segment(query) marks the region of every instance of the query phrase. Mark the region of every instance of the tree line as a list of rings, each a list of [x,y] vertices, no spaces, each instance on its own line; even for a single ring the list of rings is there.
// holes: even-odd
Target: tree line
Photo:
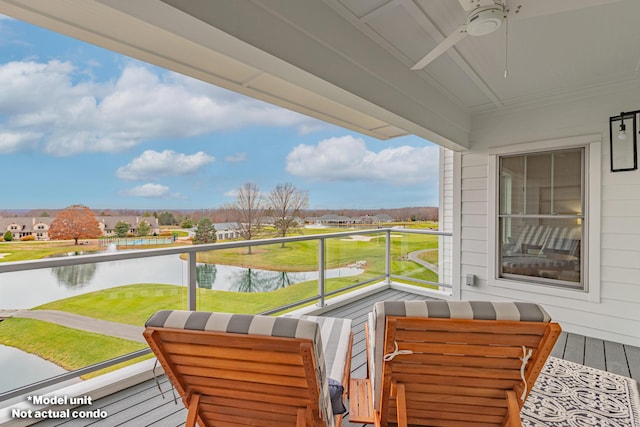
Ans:
[[[235,202],[223,208],[228,216],[224,222],[235,222],[237,231],[243,239],[249,240],[264,236],[264,226],[268,223],[272,235],[283,237],[296,230],[302,225],[299,220],[302,211],[308,207],[308,193],[297,188],[291,183],[279,184],[269,193],[265,194],[260,191],[258,184],[248,181],[236,190]],[[83,205],[73,205],[57,212],[49,227],[49,237],[54,240],[62,239],[66,240],[73,239],[77,245],[80,239],[93,239],[101,236],[102,232],[95,214],[91,209]],[[193,244],[215,243],[217,239],[215,227],[211,218],[203,215],[198,220],[193,240]],[[159,225],[179,225],[173,213],[167,211],[152,215],[157,218]],[[117,237],[125,237],[130,233],[131,225],[120,220],[113,229]],[[142,220],[137,225],[137,236],[148,235],[150,231],[150,222]],[[180,225],[184,228],[193,228],[193,218],[185,217],[180,220]]]
[[[234,223],[236,230],[244,240],[250,240],[260,237],[284,237],[298,230],[303,225],[300,219],[304,212],[308,215],[319,216],[330,213],[347,216],[363,216],[372,213],[384,213],[403,221],[438,220],[438,207],[416,207],[370,210],[347,209],[339,210],[307,210],[309,205],[309,196],[307,191],[298,189],[293,183],[278,184],[270,193],[263,193],[255,182],[247,182],[236,189],[235,200],[231,203],[212,210],[197,210],[188,215],[182,211],[144,212],[142,217],[156,217],[160,226],[179,226],[186,229],[195,229],[193,244],[215,243],[217,239],[214,223]],[[50,224],[49,235],[50,239],[74,239],[76,245],[80,239],[99,238],[102,234],[96,216],[90,208],[82,205],[73,205],[56,212],[54,220]],[[114,233],[121,238],[130,234],[131,225],[121,220],[115,227]],[[99,216],[122,215],[141,215],[139,211],[133,210],[119,211],[101,211]],[[149,235],[151,227],[149,222],[142,220],[137,225],[137,236]],[[50,216],[50,211],[38,211],[38,216]]]

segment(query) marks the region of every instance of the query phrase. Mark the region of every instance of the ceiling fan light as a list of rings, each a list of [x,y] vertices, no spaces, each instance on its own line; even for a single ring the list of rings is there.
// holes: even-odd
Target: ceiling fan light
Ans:
[[[504,8],[500,5],[496,5],[484,7],[480,7],[470,12],[467,17],[467,27],[466,29],[467,33],[473,36],[481,36],[492,33],[500,27],[504,19]]]

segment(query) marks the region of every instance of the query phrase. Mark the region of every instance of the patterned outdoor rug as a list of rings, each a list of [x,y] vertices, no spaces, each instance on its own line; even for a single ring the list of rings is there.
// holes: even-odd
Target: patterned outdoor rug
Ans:
[[[559,359],[550,357],[534,386],[522,410],[522,424],[529,427],[554,426],[584,426],[613,427],[623,426],[640,427],[640,402],[636,380],[628,378]]]

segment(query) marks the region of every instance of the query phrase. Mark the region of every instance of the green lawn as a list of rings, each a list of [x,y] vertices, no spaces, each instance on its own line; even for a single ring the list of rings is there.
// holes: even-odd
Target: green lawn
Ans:
[[[53,362],[67,370],[75,370],[144,348],[145,344],[83,331],[32,319],[11,318],[0,322],[0,344],[15,347],[27,352],[36,354],[40,357]],[[119,368],[137,361],[131,361],[100,371],[102,373]],[[88,376],[94,376],[100,374],[96,372]]]
[[[80,251],[96,251],[105,249],[98,246],[97,241],[93,240],[91,245],[75,245],[73,241],[38,241],[24,242],[18,241],[4,242],[0,242],[0,254],[6,254],[0,258],[0,262],[4,262],[30,260],[40,259],[59,254]]]

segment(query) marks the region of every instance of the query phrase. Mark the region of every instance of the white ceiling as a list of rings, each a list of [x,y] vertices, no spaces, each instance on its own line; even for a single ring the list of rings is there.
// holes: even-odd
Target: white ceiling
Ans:
[[[0,12],[92,43],[376,137],[387,138],[412,133],[453,149],[467,149],[474,115],[547,102],[613,85],[630,84],[640,86],[640,0],[507,0],[508,23],[490,35],[465,38],[422,70],[412,72],[410,68],[465,21],[466,12],[457,0],[45,0],[4,0],[0,2]],[[510,73],[504,79],[505,61]],[[465,3],[491,0],[461,0]]]
[[[640,62],[640,0],[507,0],[508,20],[497,32],[481,37],[468,36],[421,71],[427,79],[434,81],[451,99],[474,111],[511,105],[582,90],[586,88],[631,79],[637,79]],[[402,62],[412,64],[416,63],[448,35],[465,22],[466,13],[458,1],[448,0],[325,0],[329,5]],[[504,77],[504,68],[508,68],[508,79]]]

